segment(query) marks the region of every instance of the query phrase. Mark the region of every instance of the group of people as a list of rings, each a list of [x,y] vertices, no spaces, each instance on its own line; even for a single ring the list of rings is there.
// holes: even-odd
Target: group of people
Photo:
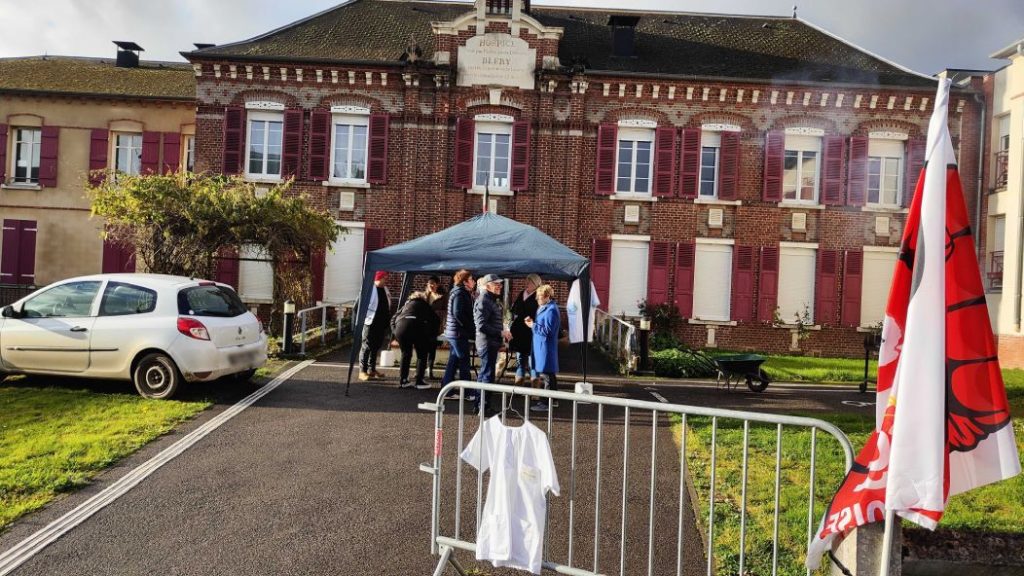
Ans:
[[[431,388],[425,379],[428,370],[432,370],[440,333],[447,342],[450,351],[441,386],[454,380],[457,375],[460,380],[471,380],[471,343],[480,359],[477,382],[494,383],[498,355],[504,345],[509,356],[515,353],[517,364],[515,384],[557,389],[558,355],[557,343],[561,325],[559,309],[554,299],[554,289],[535,274],[527,275],[525,288],[517,294],[510,308],[510,321],[506,325],[502,299],[504,280],[493,274],[484,275],[478,282],[469,270],[460,270],[454,275],[451,293],[446,295],[441,287],[439,278],[431,276],[424,291],[412,292],[397,313],[391,314],[389,293],[385,285],[387,272],[377,272],[363,328],[359,380],[382,379],[376,368],[378,353],[390,329],[401,350],[399,387]],[[477,411],[497,412],[494,405],[482,406],[478,395],[471,393],[465,396]],[[413,350],[417,357],[415,381],[408,380]],[[549,402],[539,401],[531,406],[531,411],[541,412],[549,410]],[[447,399],[458,399],[457,393]]]

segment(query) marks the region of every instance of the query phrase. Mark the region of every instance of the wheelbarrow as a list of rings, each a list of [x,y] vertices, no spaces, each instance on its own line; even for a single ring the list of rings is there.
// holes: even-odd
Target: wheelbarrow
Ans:
[[[741,381],[745,381],[748,388],[755,392],[763,392],[770,383],[770,378],[761,367],[766,358],[756,354],[743,354],[713,357],[700,351],[686,350],[696,363],[717,375],[716,380],[718,385],[732,390],[737,387]]]

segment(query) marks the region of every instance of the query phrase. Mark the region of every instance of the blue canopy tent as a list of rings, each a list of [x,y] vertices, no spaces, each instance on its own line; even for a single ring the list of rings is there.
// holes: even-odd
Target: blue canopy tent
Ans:
[[[410,290],[413,274],[451,274],[461,269],[467,269],[478,275],[492,273],[504,277],[520,277],[534,272],[547,280],[580,280],[581,286],[590,286],[590,261],[536,228],[496,214],[486,212],[447,229],[400,244],[369,252],[364,263],[362,288],[354,317],[353,341],[346,390],[347,396],[358,355],[366,313],[364,303],[370,300],[375,272],[384,271],[404,274],[401,301]],[[580,289],[583,325],[587,326],[590,313],[590,289]],[[586,380],[586,330],[585,339],[581,347],[583,375]]]

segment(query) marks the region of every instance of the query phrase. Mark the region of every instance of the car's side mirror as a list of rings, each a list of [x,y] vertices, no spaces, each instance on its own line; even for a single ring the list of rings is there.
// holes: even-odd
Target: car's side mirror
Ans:
[[[21,315],[21,311],[13,305],[11,305],[3,308],[0,312],[0,316],[8,318],[19,318]]]

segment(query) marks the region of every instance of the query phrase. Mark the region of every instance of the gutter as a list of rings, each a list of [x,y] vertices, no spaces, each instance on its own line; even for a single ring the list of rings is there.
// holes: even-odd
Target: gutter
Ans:
[[[766,84],[779,86],[794,85],[817,87],[840,88],[856,88],[874,90],[910,90],[920,91],[931,90],[932,94],[935,89],[927,86],[887,85],[830,82],[790,79],[758,78],[742,78],[717,76],[687,75],[647,72],[617,71],[600,70],[588,68],[583,73],[588,76],[603,76],[629,78],[652,78],[666,80],[708,81],[725,83]],[[954,87],[951,91],[962,92],[971,92],[966,89],[958,89]]]
[[[191,62],[206,61],[217,61],[222,62],[227,61],[260,62],[317,64],[330,66],[345,65],[351,65],[381,67],[393,67],[398,68],[411,67],[408,63],[397,60],[371,60],[349,59],[334,59],[288,56],[262,56],[244,55],[206,54],[199,52],[180,52],[179,54]],[[418,61],[425,63],[420,65],[420,69],[434,69],[434,63],[425,59]]]
[[[975,234],[980,234],[982,227],[982,213],[983,175],[985,171],[984,167],[986,142],[986,132],[987,104],[981,94],[975,92],[974,100],[981,105],[981,113],[979,123],[979,150],[977,168],[976,205]],[[976,242],[976,256],[981,263],[982,270],[984,268],[984,263],[981,242]]]
[[[74,92],[43,90],[0,88],[0,94],[10,94],[24,96],[36,96],[40,95],[51,96],[77,97],[101,99],[120,99],[137,100],[160,101],[183,102],[196,102],[196,98],[194,97],[139,95],[121,94],[111,94],[87,92]]]

